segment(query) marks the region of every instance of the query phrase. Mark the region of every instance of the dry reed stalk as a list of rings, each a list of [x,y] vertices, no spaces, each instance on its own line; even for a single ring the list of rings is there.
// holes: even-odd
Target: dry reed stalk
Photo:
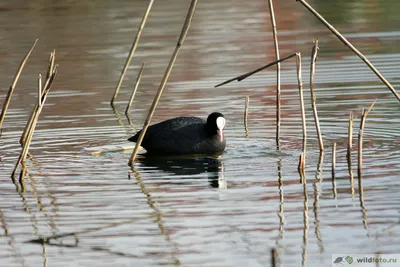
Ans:
[[[306,148],[307,137],[306,124],[305,111],[304,102],[303,89],[301,71],[301,53],[296,53],[296,57],[297,75],[299,91],[300,101],[301,114],[302,122],[303,138],[302,155],[300,159],[300,170],[304,170],[305,168]]]
[[[128,112],[131,106],[133,101],[138,87],[141,79],[145,64],[146,63],[143,63],[137,77],[134,88],[131,95],[130,99],[125,111],[125,114],[128,114]]]
[[[4,121],[7,110],[11,101],[11,98],[14,91],[19,78],[24,67],[36,44],[38,40],[37,38],[34,43],[23,59],[15,75],[12,83],[10,87],[4,102],[2,111],[0,115],[0,130],[2,127],[3,121]]]
[[[145,122],[138,139],[135,147],[129,160],[129,165],[132,165],[136,158],[137,153],[142,142],[145,134],[149,126],[159,100],[161,96],[170,74],[173,66],[178,54],[180,49],[184,42],[185,38],[187,34],[196,8],[198,0],[192,0],[185,21],[179,38],[177,44],[170,60],[168,66],[164,75],[161,82],[156,95],[154,99]]]
[[[340,40],[347,46],[366,64],[378,77],[389,89],[397,99],[399,102],[400,100],[400,96],[396,91],[394,88],[383,76],[373,65],[360,51],[356,48],[342,35],[331,25],[315,10],[304,0],[295,0],[299,2],[305,7],[316,17]]]
[[[124,67],[122,71],[113,96],[110,104],[113,105],[123,81],[125,75],[129,65],[137,47],[139,41],[146,22],[154,1],[155,0],[150,0],[147,8],[143,17],[136,36],[131,48],[127,59],[126,60]]]
[[[336,142],[334,142],[332,148],[332,168],[331,172],[332,174],[332,179],[335,179],[335,175],[336,161]]]
[[[353,126],[353,118],[352,111],[349,116],[348,136],[348,140],[347,153],[346,155],[348,168],[349,175],[351,188],[352,197],[354,198],[354,178],[352,168],[352,152]]]
[[[318,40],[314,40],[314,44],[312,50],[311,62],[310,73],[310,89],[311,97],[312,103],[311,101],[314,116],[314,120],[318,137],[319,143],[320,151],[323,151],[324,149],[323,141],[321,132],[320,127],[317,109],[316,102],[316,95],[314,90],[314,86],[315,66],[319,47],[318,46]]]
[[[273,62],[267,64],[257,69],[243,74],[235,77],[231,79],[225,81],[221,83],[216,85],[215,88],[216,88],[229,83],[236,80],[239,82],[267,68],[272,66],[296,56],[296,53],[289,55]]]
[[[363,135],[365,124],[366,118],[369,113],[372,109],[376,102],[376,100],[374,100],[374,101],[368,109],[368,110],[363,109],[361,119],[359,132],[358,137],[358,178],[361,179],[362,177],[362,157],[363,139]]]
[[[249,100],[249,96],[246,96],[245,103],[244,120],[244,127],[245,129],[246,137],[248,137],[248,116]]]
[[[54,51],[50,53],[50,56],[46,78],[45,82],[43,86],[44,89],[40,88],[42,96],[41,96],[41,100],[36,103],[34,108],[26,125],[20,139],[20,144],[22,145],[25,143],[29,129],[33,126],[32,125],[35,114],[39,108],[39,103],[42,103],[43,96],[46,89],[46,88],[50,89],[48,87],[54,73],[55,51],[53,50]]]
[[[280,134],[281,116],[280,112],[281,102],[281,88],[280,71],[281,73],[280,63],[277,63],[277,85],[276,106],[276,140],[277,148],[279,151],[280,145]],[[278,43],[277,34],[276,24],[274,11],[273,2],[272,0],[268,0],[270,13],[274,43],[276,60],[280,59],[279,51],[279,47]]]
[[[38,103],[41,101],[41,104],[38,109],[34,114],[33,121],[32,119],[32,124],[27,132],[27,135],[26,140],[23,144],[21,153],[18,159],[11,176],[14,177],[18,167],[21,163],[23,165],[25,162],[27,154],[28,154],[29,148],[38,119],[43,107],[47,97],[49,91],[57,73],[57,71],[58,65],[55,65],[54,69],[48,83],[47,88],[44,89],[40,100],[38,98]]]

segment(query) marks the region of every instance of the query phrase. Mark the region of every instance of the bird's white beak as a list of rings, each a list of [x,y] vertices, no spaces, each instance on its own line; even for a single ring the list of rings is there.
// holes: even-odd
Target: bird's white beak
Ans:
[[[218,117],[216,121],[217,127],[217,133],[221,142],[223,141],[223,130],[225,126],[226,120],[225,122],[225,118],[221,117]]]

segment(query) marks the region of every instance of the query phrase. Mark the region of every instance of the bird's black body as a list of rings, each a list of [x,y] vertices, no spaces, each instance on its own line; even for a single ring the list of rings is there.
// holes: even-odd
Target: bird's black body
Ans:
[[[149,126],[147,130],[141,145],[146,149],[149,154],[162,155],[173,155],[196,154],[219,154],[223,152],[225,148],[226,142],[221,129],[219,134],[217,119],[224,116],[216,112],[209,115],[207,122],[201,118],[193,117],[179,117],[171,119]],[[127,140],[135,142],[139,139],[140,131]]]

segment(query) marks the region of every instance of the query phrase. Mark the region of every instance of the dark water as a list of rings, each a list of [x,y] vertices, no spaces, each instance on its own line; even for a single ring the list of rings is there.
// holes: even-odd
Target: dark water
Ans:
[[[197,158],[150,160],[140,156],[132,171],[127,164],[131,151],[90,155],[92,151],[131,145],[125,139],[141,127],[176,43],[190,2],[179,0],[155,1],[140,43],[116,103],[118,114],[114,113],[109,104],[122,67],[148,1],[21,1],[0,2],[0,99],[2,103],[19,63],[35,39],[40,39],[20,78],[6,118],[0,143],[0,217],[1,221],[0,266],[173,266],[270,266],[271,248],[277,248],[277,262],[285,266],[331,266],[331,254],[350,253],[395,253],[399,252],[400,166],[400,105],[391,93],[361,61],[296,1],[275,1],[281,56],[300,51],[303,56],[303,74],[308,132],[306,184],[300,184],[297,165],[302,143],[299,102],[294,59],[282,64],[282,130],[281,152],[275,150],[275,68],[269,69],[242,82],[215,89],[215,84],[275,60],[267,1],[220,1],[200,0],[189,35],[179,55],[154,118],[154,122],[181,115],[207,116],[211,111],[222,111],[227,119],[226,135],[228,142],[225,154],[218,159]],[[311,4],[318,10],[369,58],[394,87],[400,89],[400,32],[399,1],[324,1],[312,0]],[[26,193],[19,193],[9,177],[20,152],[18,141],[36,99],[36,76],[46,71],[49,54],[55,48],[59,72],[40,118],[30,149],[34,160],[27,160],[28,174],[25,179]],[[367,108],[375,98],[377,103],[367,120],[364,138],[363,197],[360,197],[355,165],[354,187],[350,182],[346,160],[347,126],[350,111],[357,116],[354,134],[356,138],[362,108]],[[319,38],[320,48],[315,81],[319,114],[326,149],[321,173],[317,171],[319,150],[313,122],[308,81],[310,57],[313,38]],[[147,66],[130,113],[131,123],[123,114],[140,66],[145,61]],[[249,133],[247,138],[243,125],[244,96],[250,96]],[[331,145],[337,143],[336,181],[331,180]],[[27,241],[54,235],[65,235],[44,245]]]

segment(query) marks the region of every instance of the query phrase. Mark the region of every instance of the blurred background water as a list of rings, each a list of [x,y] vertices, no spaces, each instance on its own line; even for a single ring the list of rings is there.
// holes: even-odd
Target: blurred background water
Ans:
[[[272,68],[241,82],[214,89],[215,84],[276,60],[267,0],[223,1],[200,0],[189,33],[176,62],[152,122],[184,115],[205,117],[213,111],[221,111],[227,119],[227,151],[219,158],[197,158],[153,160],[140,156],[132,170],[127,164],[131,152],[108,153],[98,156],[90,155],[93,150],[132,145],[125,139],[141,128],[174,48],[191,1],[180,0],[155,1],[136,52],[116,102],[116,112],[108,105],[148,1],[129,1],[20,0],[0,2],[0,104],[3,102],[19,63],[35,39],[39,41],[19,79],[4,125],[0,143],[0,248],[0,266],[7,266],[161,266],[270,266],[271,249],[276,248],[278,265],[283,266],[329,266],[332,254],[349,253],[395,253],[399,251],[400,167],[400,104],[369,68],[296,1],[274,1],[281,57],[299,51],[303,56],[303,76],[308,132],[308,147],[305,184],[300,183],[297,165],[302,143],[302,136],[295,60],[282,63],[282,113],[281,152],[275,149],[275,108],[276,70]],[[367,57],[396,88],[400,88],[400,32],[399,1],[355,0],[347,1],[309,0],[311,4]],[[18,140],[36,100],[36,76],[46,71],[49,54],[54,48],[59,71],[38,123],[30,149],[33,159],[27,161],[28,173],[25,179],[26,193],[19,192],[9,178],[20,151]],[[357,116],[354,126],[356,135],[362,108],[367,108],[375,98],[377,102],[367,119],[364,137],[363,202],[360,201],[357,176],[352,190],[346,160],[347,129],[349,112]],[[326,148],[321,172],[317,171],[319,152],[312,114],[309,87],[309,69],[312,41],[319,37],[319,57],[317,62],[315,83],[321,127]],[[123,114],[142,62],[146,62],[146,68],[128,119]],[[242,125],[245,96],[250,97],[248,138]],[[331,180],[331,145],[337,143],[336,181]],[[47,244],[33,243],[28,241],[55,235],[66,235]]]

